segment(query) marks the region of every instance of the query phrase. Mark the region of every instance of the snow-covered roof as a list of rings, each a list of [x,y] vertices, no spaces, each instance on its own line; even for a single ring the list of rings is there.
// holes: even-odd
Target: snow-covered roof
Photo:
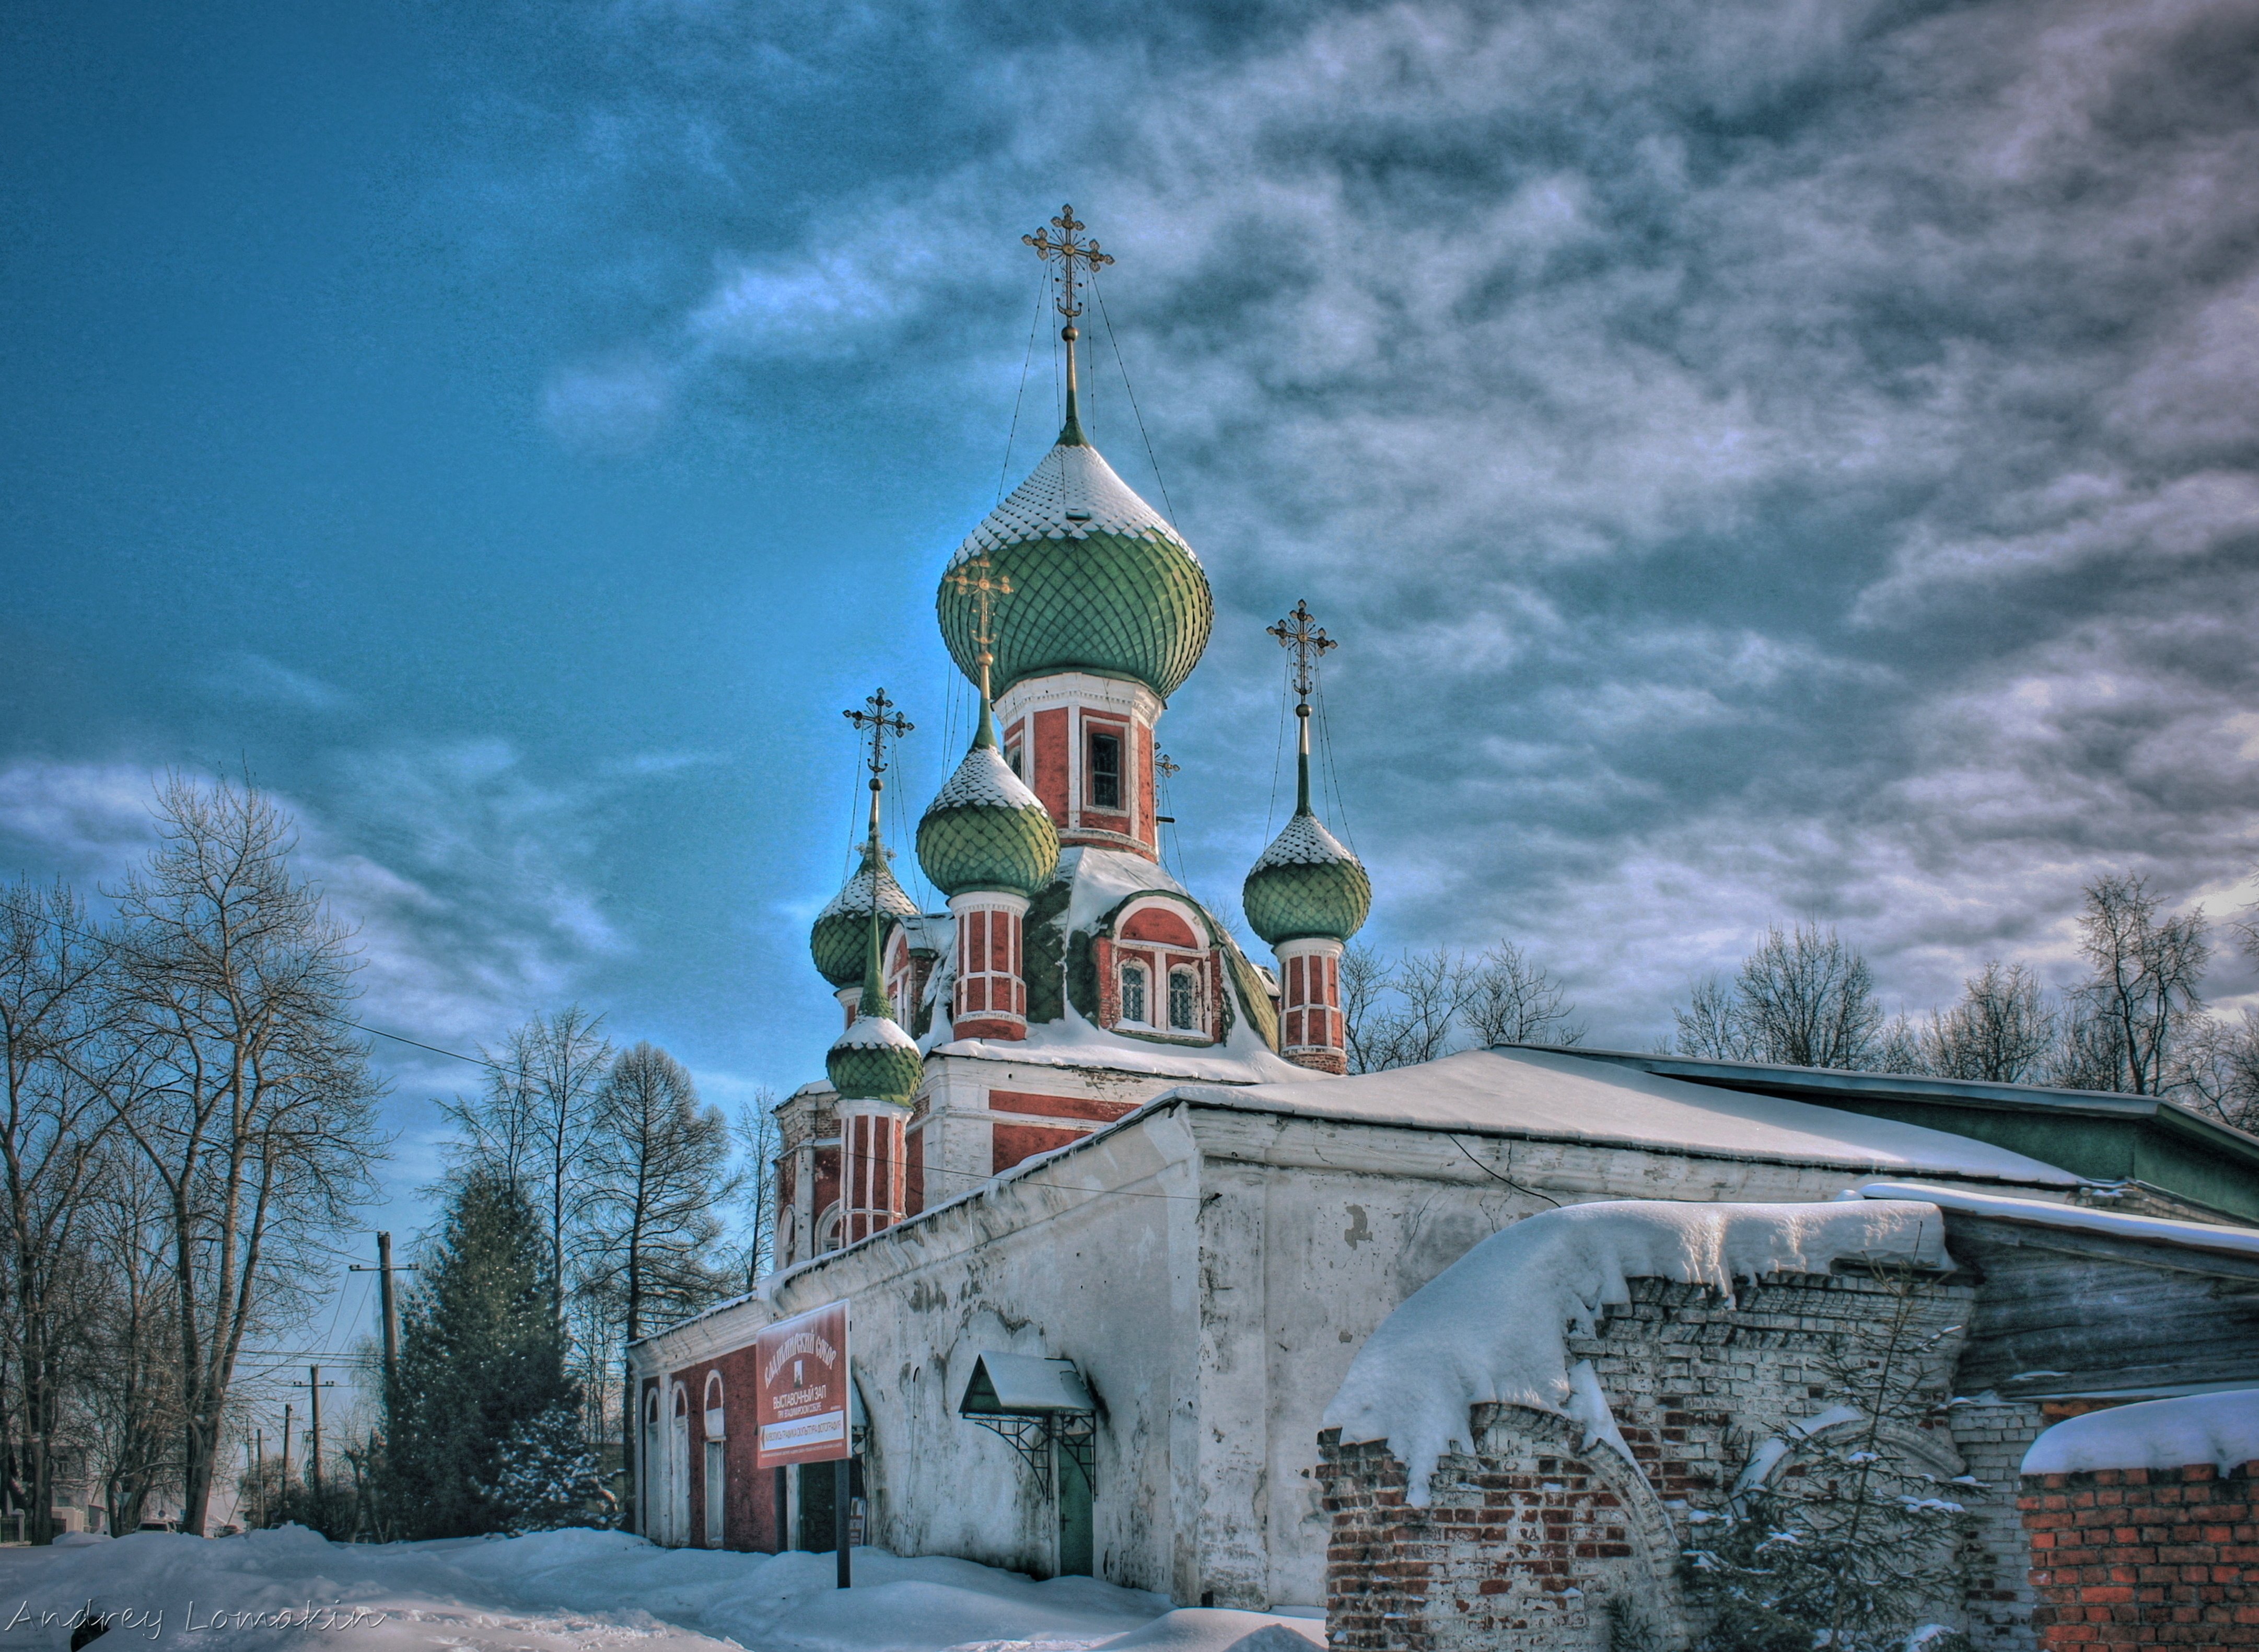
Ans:
[[[1831,1166],[1862,1171],[1948,1174],[2035,1186],[2076,1187],[2080,1178],[2063,1170],[1991,1144],[1921,1127],[1774,1097],[1743,1093],[1648,1075],[1615,1065],[1524,1050],[1469,1050],[1421,1065],[1307,1085],[1172,1093],[1187,1099],[1349,1120]]]
[[[965,1414],[1026,1414],[1091,1412],[1094,1408],[1090,1395],[1072,1360],[988,1351],[979,1354],[959,1410]],[[980,1392],[985,1378],[987,1392]]]
[[[1080,540],[1094,531],[1164,538],[1199,560],[1168,523],[1121,480],[1095,449],[1086,445],[1054,445],[1025,480],[974,529],[950,560],[952,568],[972,558],[1015,542],[1038,538]]]
[[[1251,870],[1259,872],[1274,865],[1331,864],[1356,858],[1315,815],[1297,813],[1271,843]]]
[[[1842,1197],[1926,1200],[1952,1212],[2140,1243],[2167,1244],[2259,1259],[2259,1230],[2179,1220],[2141,1216],[2114,1211],[1910,1182],[1890,1181],[1867,1184]]]
[[[2170,1470],[2209,1463],[2224,1474],[2259,1458],[2259,1389],[2243,1389],[2141,1402],[2086,1413],[2056,1424],[2037,1435],[2021,1463],[2025,1475],[2063,1474],[2112,1470]]]
[[[1518,1405],[1578,1419],[1595,1440],[1614,1430],[1613,1421],[1569,1370],[1566,1335],[1580,1327],[1589,1333],[1606,1307],[1629,1302],[1628,1280],[1653,1277],[1732,1291],[1735,1281],[1778,1272],[1826,1273],[1839,1259],[1888,1262],[1933,1269],[1949,1267],[1938,1209],[1918,1201],[1752,1204],[1612,1200],[1576,1205],[1529,1217],[1485,1239],[1399,1306],[1359,1350],[1320,1425],[1340,1429],[1343,1443],[1384,1441],[1407,1469],[1407,1501],[1425,1506],[1436,1460],[1452,1449],[1472,1445],[1471,1406],[1486,1403]]]
[[[979,807],[1040,810],[1043,806],[994,746],[974,746],[968,752],[934,798],[927,813],[945,808]]]
[[[895,1048],[916,1051],[916,1044],[896,1022],[888,1017],[859,1014],[830,1047],[835,1050]]]

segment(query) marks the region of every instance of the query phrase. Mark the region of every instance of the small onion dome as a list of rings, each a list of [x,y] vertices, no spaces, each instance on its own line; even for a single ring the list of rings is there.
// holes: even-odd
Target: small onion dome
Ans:
[[[874,1099],[906,1104],[917,1089],[923,1079],[923,1063],[916,1043],[890,1016],[884,1014],[859,1014],[826,1053],[827,1075],[841,1100]]]
[[[1058,442],[1023,483],[974,530],[951,559],[951,569],[984,553],[997,573],[1010,581],[1014,595],[996,616],[993,687],[998,696],[1024,679],[1063,671],[1084,671],[1143,682],[1165,701],[1196,666],[1212,631],[1215,603],[1198,558],[1168,523],[1123,482],[1071,423]],[[940,627],[953,659],[968,678],[978,682],[980,612],[975,596],[944,581],[937,600]]]
[[[1299,810],[1257,862],[1243,887],[1242,907],[1251,928],[1270,945],[1305,937],[1329,937],[1346,942],[1362,925],[1370,912],[1372,887],[1367,872],[1357,858],[1310,812]]]
[[[885,863],[866,845],[859,869],[816,916],[810,936],[810,951],[818,972],[835,989],[852,985],[862,978],[874,890],[882,925],[915,915],[917,908],[901,888]]]
[[[916,836],[917,854],[929,879],[947,896],[973,891],[1002,891],[1030,896],[1053,878],[1060,851],[1056,829],[1047,811],[996,751],[988,705],[984,701],[974,744],[921,819]]]

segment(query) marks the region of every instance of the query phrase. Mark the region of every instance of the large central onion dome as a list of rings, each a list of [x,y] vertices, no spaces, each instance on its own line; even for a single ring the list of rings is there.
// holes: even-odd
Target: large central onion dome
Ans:
[[[1251,927],[1271,946],[1299,938],[1324,937],[1345,942],[1360,929],[1370,911],[1372,890],[1368,874],[1358,858],[1304,805],[1256,862],[1243,887],[1243,909]]]
[[[1003,891],[1030,897],[1052,878],[1061,852],[1055,826],[1041,802],[1011,770],[997,750],[989,704],[984,698],[973,745],[921,819],[916,836],[917,856],[930,880],[948,897],[973,891]]]
[[[869,922],[874,899],[878,908],[882,929],[896,920],[916,915],[917,907],[901,889],[879,851],[866,844],[860,867],[818,915],[810,931],[810,951],[817,970],[835,989],[855,984],[864,975]]]
[[[1072,424],[1029,477],[973,531],[950,562],[950,569],[983,554],[1015,590],[994,637],[993,690],[1000,696],[1022,680],[1056,672],[1081,671],[1141,681],[1165,701],[1190,674],[1208,641],[1214,617],[1213,596],[1198,558],[1162,517],[1127,486]],[[968,677],[978,680],[980,616],[975,598],[945,580],[937,599],[940,626],[952,658]]]

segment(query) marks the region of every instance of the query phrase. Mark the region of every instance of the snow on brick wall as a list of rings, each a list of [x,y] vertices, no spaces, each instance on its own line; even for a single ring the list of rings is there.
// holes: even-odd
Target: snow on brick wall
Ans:
[[[1929,1270],[1947,1266],[1942,1217],[1935,1206],[1912,1200],[1856,1200],[1820,1204],[1698,1203],[1664,1200],[1603,1200],[1561,1208],[1518,1222],[1481,1242],[1402,1304],[1362,1348],[1322,1422],[1348,1443],[1386,1442],[1408,1467],[1408,1500],[1423,1501],[1430,1469],[1464,1434],[1470,1406],[1496,1402],[1571,1415],[1575,1401],[1563,1328],[1592,1327],[1608,1308],[1628,1302],[1628,1280],[1654,1277],[1730,1292],[1735,1280],[1787,1271],[1824,1273],[1837,1261],[1909,1264]]]
[[[2039,1643],[2050,1652],[2145,1646],[2259,1647],[2259,1492],[2247,1466],[2225,1476],[2211,1462],[2176,1468],[2112,1470],[2026,1476],[2020,1504],[2032,1544]]]
[[[1325,1506],[1333,1523],[1328,1568],[1329,1640],[1347,1652],[1416,1647],[1423,1652],[1552,1652],[1608,1646],[1613,1617],[1657,1632],[1668,1645],[1685,1632],[1674,1571],[1688,1513],[1718,1511],[1756,1448],[1830,1409],[1830,1358],[1852,1327],[1888,1316],[1891,1286],[1859,1272],[1771,1274],[1730,1297],[1711,1285],[1633,1278],[1593,1328],[1564,1339],[1564,1366],[1591,1374],[1633,1461],[1594,1437],[1593,1420],[1513,1404],[1478,1404],[1462,1415],[1475,1449],[1443,1454],[1422,1506],[1414,1501],[1407,1466],[1387,1447],[1321,1436]],[[2038,1421],[2031,1406],[2004,1407],[1989,1455],[2010,1477],[1994,1486],[2006,1577],[2015,1579],[2027,1564],[2013,1514],[2015,1458]],[[1978,1644],[1989,1649],[2031,1647],[2026,1606],[1986,1597],[1967,1615],[1960,1599],[1939,1602],[1941,1618],[1986,1629]],[[1916,1338],[1961,1323],[1973,1295],[1967,1286],[1928,1286]],[[1913,1444],[1948,1478],[1963,1470],[1954,1438],[1943,1428]],[[1945,1335],[1921,1383],[1942,1403],[1958,1339]]]

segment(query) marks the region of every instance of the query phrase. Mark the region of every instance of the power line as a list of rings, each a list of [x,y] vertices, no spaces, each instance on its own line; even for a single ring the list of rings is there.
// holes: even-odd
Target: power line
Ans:
[[[1115,331],[1112,326],[1094,268],[1088,281],[1089,290],[1098,300],[1109,339],[1141,438],[1144,441],[1158,487],[1163,496],[1165,511],[1172,528],[1178,528],[1177,520],[1152,447],[1134,395]]]

